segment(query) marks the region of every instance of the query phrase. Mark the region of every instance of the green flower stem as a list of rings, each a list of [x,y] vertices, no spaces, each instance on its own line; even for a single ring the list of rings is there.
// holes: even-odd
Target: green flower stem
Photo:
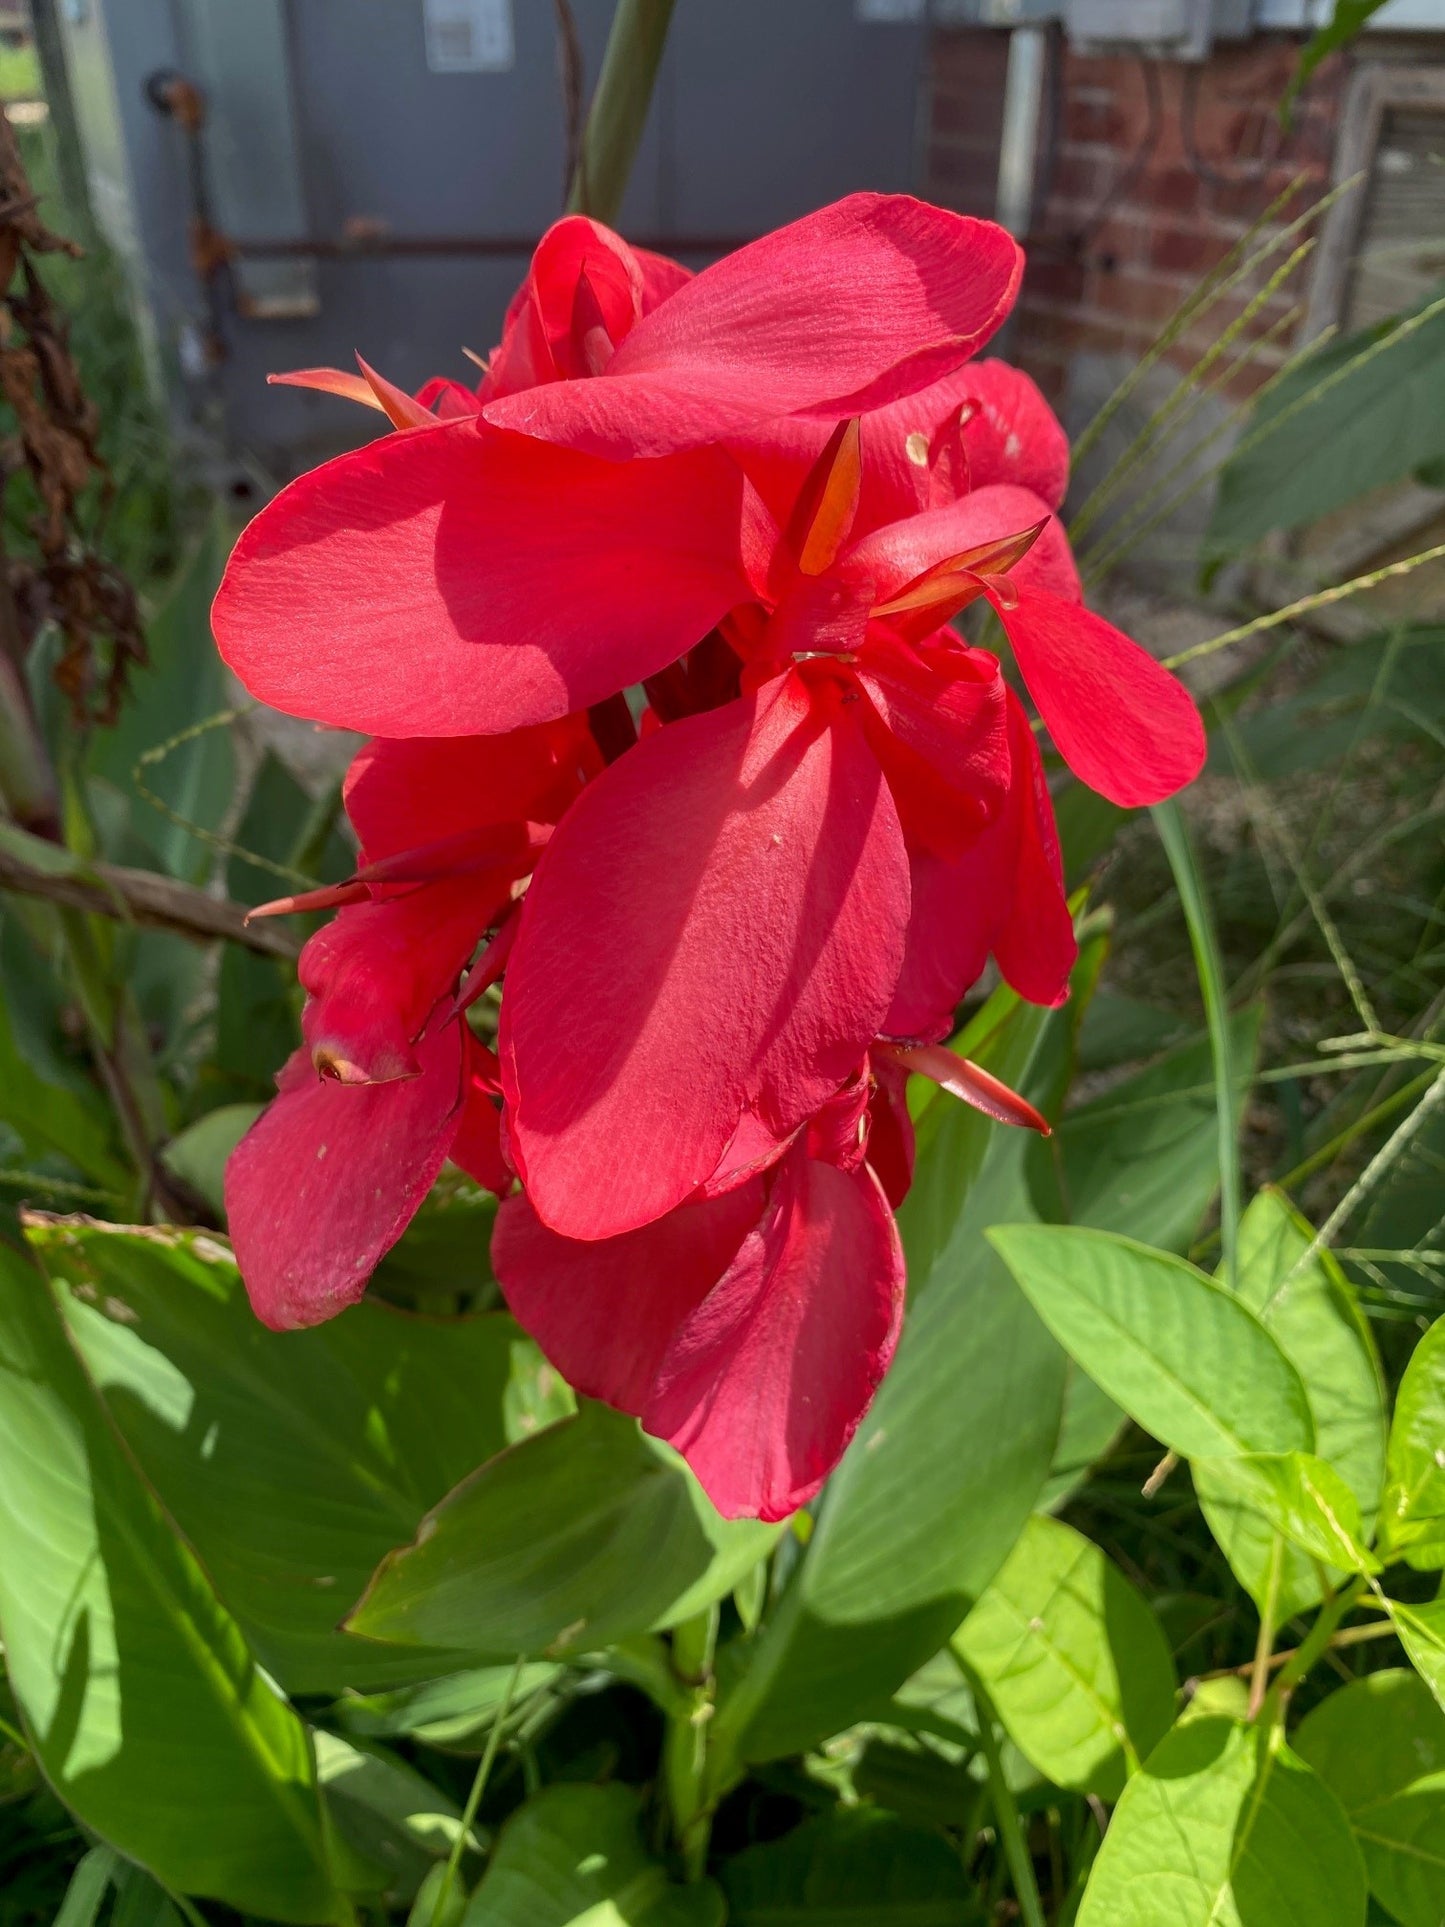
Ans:
[[[1324,1603],[1305,1639],[1282,1667],[1264,1699],[1260,1716],[1265,1727],[1282,1726],[1285,1708],[1295,1686],[1313,1667],[1332,1644],[1342,1621],[1358,1603],[1369,1582],[1364,1576],[1357,1576]]]
[[[979,1678],[954,1650],[953,1656],[974,1697],[978,1728],[987,1769],[990,1799],[1024,1927],[1047,1927],[1033,1863],[1027,1847],[1018,1808],[1004,1774],[994,1709]]]
[[[477,1812],[495,1762],[525,1662],[525,1654],[519,1654],[515,1661],[500,1703],[496,1711],[448,1858],[431,1915],[432,1927],[446,1919],[448,1898],[457,1877],[462,1856],[472,1832]]]
[[[672,1635],[672,1668],[683,1694],[676,1712],[669,1717],[663,1747],[663,1780],[686,1878],[690,1881],[700,1880],[705,1872],[712,1820],[712,1804],[707,1785],[708,1728],[714,1712],[716,1683],[713,1669],[720,1610],[716,1604],[676,1627]]]
[[[603,61],[587,118],[567,211],[590,215],[607,223],[615,223],[642,134],[675,0],[618,0]]]

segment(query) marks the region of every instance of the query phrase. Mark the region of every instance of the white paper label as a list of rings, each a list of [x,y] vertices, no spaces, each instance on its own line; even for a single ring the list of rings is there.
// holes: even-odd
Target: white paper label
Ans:
[[[511,0],[423,0],[427,65],[434,73],[485,72],[505,72],[514,67],[515,53]]]

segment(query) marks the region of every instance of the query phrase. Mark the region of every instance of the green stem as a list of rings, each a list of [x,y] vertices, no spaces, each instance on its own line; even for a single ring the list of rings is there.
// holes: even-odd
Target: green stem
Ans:
[[[1175,799],[1155,806],[1153,816],[1180,895],[1204,1005],[1211,1046],[1216,1094],[1217,1136],[1220,1177],[1220,1207],[1223,1271],[1232,1284],[1237,1284],[1236,1250],[1241,1204],[1241,1182],[1235,1117],[1236,1079],[1224,973],[1214,922],[1186,823]]]
[[[676,1712],[669,1717],[663,1746],[663,1778],[686,1879],[691,1883],[703,1879],[711,1834],[712,1806],[707,1784],[707,1738],[715,1700],[714,1659],[720,1612],[716,1604],[675,1628],[672,1637],[672,1667],[683,1696]]]
[[[1257,1717],[1266,1695],[1284,1561],[1285,1541],[1277,1531],[1272,1538],[1265,1597],[1261,1612],[1256,1647],[1252,1666],[1248,1713],[1251,1719]]]
[[[1018,1808],[1004,1774],[993,1706],[977,1676],[955,1650],[953,1656],[974,1697],[980,1739],[986,1764],[990,1798],[1024,1927],[1045,1927],[1045,1918],[1034,1866],[1027,1847]]]
[[[453,1842],[433,1908],[431,1922],[434,1927],[447,1918],[447,1902],[458,1873],[462,1856],[471,1835],[477,1812],[497,1756],[506,1724],[525,1663],[525,1655],[519,1654],[514,1662],[508,1681],[488,1734],[484,1750],[466,1802],[456,1837]]]
[[[577,168],[568,203],[569,212],[583,213],[610,223],[616,220],[642,133],[673,10],[674,0],[618,0],[604,57],[584,128]]]
[[[1355,1606],[1369,1583],[1365,1577],[1359,1576],[1348,1583],[1322,1607],[1305,1639],[1280,1670],[1262,1705],[1261,1716],[1266,1725],[1282,1724],[1286,1703],[1295,1686],[1314,1666],[1330,1646],[1342,1621]]]

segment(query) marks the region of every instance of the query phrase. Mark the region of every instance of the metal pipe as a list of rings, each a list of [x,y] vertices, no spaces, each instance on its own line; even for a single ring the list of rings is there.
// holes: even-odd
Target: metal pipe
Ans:
[[[996,220],[1017,238],[1026,235],[1031,224],[1035,191],[1037,150],[1047,51],[1047,29],[1042,26],[1017,26],[1010,35],[1005,83],[996,195]]]

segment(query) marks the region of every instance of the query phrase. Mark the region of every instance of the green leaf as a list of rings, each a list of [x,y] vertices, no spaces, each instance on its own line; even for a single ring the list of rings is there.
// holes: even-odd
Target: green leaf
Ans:
[[[1360,1845],[1371,1891],[1403,1927],[1438,1927],[1445,1914],[1445,1716],[1422,1681],[1410,1671],[1389,1670],[1364,1676],[1339,1689],[1307,1715],[1295,1735],[1295,1748],[1341,1801]]]
[[[1441,1706],[1445,1709],[1445,1598],[1421,1604],[1408,1604],[1394,1600],[1386,1602],[1399,1639],[1409,1660]]]
[[[224,1213],[224,1170],[230,1154],[260,1113],[259,1104],[239,1103],[212,1109],[166,1144],[162,1159],[167,1168],[193,1190],[220,1218]]]
[[[333,1708],[332,1718],[349,1732],[368,1737],[412,1736],[438,1748],[456,1751],[479,1751],[496,1715],[511,1688],[514,1708],[522,1706],[532,1695],[562,1675],[563,1668],[547,1661],[523,1666],[513,1686],[513,1665],[475,1668],[379,1694],[346,1696]]]
[[[1315,1429],[1316,1450],[1353,1493],[1361,1519],[1369,1523],[1377,1514],[1383,1475],[1385,1416],[1381,1374],[1374,1344],[1349,1284],[1329,1251],[1314,1248],[1314,1231],[1279,1192],[1265,1188],[1251,1201],[1240,1227],[1238,1295],[1260,1317],[1295,1366],[1305,1386]],[[1275,1533],[1265,1516],[1221,1485],[1203,1460],[1192,1470],[1207,1522],[1240,1581],[1259,1606],[1265,1597]],[[1320,1585],[1316,1563],[1294,1544],[1285,1548],[1275,1609],[1278,1624],[1319,1601]]]
[[[1331,21],[1316,30],[1304,47],[1281,102],[1280,115],[1283,125],[1290,126],[1294,101],[1317,69],[1329,55],[1345,47],[1364,30],[1372,16],[1385,4],[1385,0],[1336,0]]]
[[[1445,452],[1445,311],[1429,312],[1440,304],[1438,294],[1408,313],[1318,348],[1267,391],[1250,416],[1238,449],[1222,469],[1204,552],[1213,565],[1253,547],[1266,533],[1303,526],[1413,472]]]
[[[983,1917],[958,1857],[939,1834],[908,1825],[890,1815],[863,1808],[837,1808],[803,1824],[780,1841],[749,1848],[724,1862],[721,1874],[731,1927],[789,1927],[796,1922],[812,1927],[969,1927]]]
[[[92,1927],[107,1892],[121,1865],[115,1852],[107,1846],[96,1846],[87,1851],[77,1865],[67,1887],[61,1907],[51,1927]]]
[[[44,1279],[18,1258],[0,1249],[0,1624],[9,1679],[48,1779],[85,1825],[175,1888],[282,1921],[334,1921],[344,1909],[331,1874],[310,1744],[304,1727],[256,1665],[239,1630],[216,1599],[192,1554],[136,1471],[72,1350]]]
[[[505,1442],[501,1415],[516,1327],[503,1315],[447,1322],[416,1319],[369,1300],[312,1331],[273,1333],[254,1318],[228,1248],[205,1234],[61,1223],[36,1227],[29,1235],[51,1277],[66,1289],[62,1301],[76,1341],[117,1425],[271,1672],[292,1692],[325,1692],[456,1670],[456,1654],[398,1657],[338,1632],[337,1623],[384,1553],[410,1539],[427,1507]]]
[[[1392,1550],[1407,1551],[1423,1542],[1432,1541],[1430,1565],[1445,1564],[1445,1320],[1442,1316],[1429,1328],[1411,1356],[1398,1390],[1388,1446],[1386,1492],[1382,1510],[1382,1535]]]
[[[1367,1903],[1363,1867],[1345,1815],[1334,1795],[1284,1746],[1261,1757],[1257,1730],[1219,1717],[1184,1721],[1166,1736],[1125,1789],[1095,1861],[1077,1919],[1077,1927],[1282,1927],[1363,1927]]]
[[[1021,1132],[998,1128],[945,1096],[929,1103],[920,1123],[916,1182],[899,1215],[910,1277],[910,1303],[898,1354],[866,1420],[826,1489],[805,1555],[760,1635],[733,1655],[744,1662],[726,1681],[712,1735],[717,1760],[764,1760],[799,1751],[852,1723],[886,1700],[944,1643],[998,1570],[1041,1494],[1057,1436],[1065,1359],[1032,1309],[1014,1291],[981,1233],[990,1222],[1031,1212],[1034,1148]],[[991,1000],[956,1045],[1045,1108],[1057,1100],[1071,1052],[1076,1010],[1042,1011],[1007,994]],[[1103,957],[1103,938],[1087,943],[1074,977],[1080,1007]]]
[[[552,1785],[533,1798],[506,1823],[484,1876],[463,1915],[464,1927],[672,1927],[721,1927],[724,1911],[721,1894],[709,1880],[685,1888],[672,1883],[644,1848],[639,1830],[639,1796],[623,1785]]]
[[[44,1079],[22,1056],[4,999],[0,999],[0,1122],[13,1128],[31,1156],[58,1152],[89,1179],[110,1190],[123,1193],[131,1182],[127,1166],[117,1151],[112,1123],[100,1099]]]
[[[1177,1680],[1165,1635],[1149,1604],[1099,1548],[1074,1529],[1045,1516],[1034,1516],[996,1578],[956,1633],[953,1645],[981,1679],[1010,1738],[1046,1779],[1059,1786],[1113,1800],[1123,1787],[1127,1768],[1150,1750],[1173,1723]]]
[[[1182,1252],[1190,1245],[1219,1183],[1218,1122],[1208,1037],[1191,1040],[1100,1096],[1067,1112],[1054,1135],[1071,1222],[1125,1234],[1157,1248]],[[1235,1112],[1236,1127],[1248,1093],[1263,1010],[1255,1005],[1229,1018],[1230,1054],[1237,1078]]]
[[[1197,1488],[1211,1495],[1215,1508],[1227,1514],[1232,1506],[1256,1515],[1308,1557],[1332,1571],[1377,1572],[1380,1564],[1366,1549],[1358,1503],[1349,1487],[1326,1462],[1312,1454],[1292,1452],[1272,1455],[1249,1455],[1193,1461],[1191,1468]],[[1284,1617],[1276,1606],[1276,1618]]]
[[[211,872],[213,852],[181,826],[168,820],[137,793],[132,776],[139,758],[221,710],[228,703],[226,670],[211,640],[209,610],[232,539],[227,518],[217,509],[146,630],[149,662],[132,676],[129,696],[115,727],[91,733],[88,760],[89,773],[110,783],[125,805],[132,831],[172,874],[198,881]],[[234,762],[230,730],[217,726],[181,744],[141,772],[147,783],[179,816],[215,831],[231,800]]]
[[[486,1658],[522,1653],[548,1657],[592,1649],[679,1621],[725,1595],[777,1537],[778,1527],[721,1519],[675,1453],[643,1435],[634,1421],[590,1401],[575,1416],[521,1442],[472,1473],[423,1519],[411,1546],[387,1556],[346,1624],[369,1640],[458,1648]]]
[[[1299,1375],[1254,1313],[1234,1295],[1184,1261],[1121,1237],[1072,1226],[998,1226],[987,1234],[1026,1295],[1065,1349],[1138,1424],[1181,1455],[1189,1458],[1310,1448],[1314,1431]]]
[[[377,1746],[360,1746],[319,1729],[314,1734],[319,1780],[339,1835],[362,1861],[376,1869],[375,1886],[392,1905],[411,1900],[433,1860],[445,1859],[461,1831],[461,1813],[453,1801],[416,1770]]]

